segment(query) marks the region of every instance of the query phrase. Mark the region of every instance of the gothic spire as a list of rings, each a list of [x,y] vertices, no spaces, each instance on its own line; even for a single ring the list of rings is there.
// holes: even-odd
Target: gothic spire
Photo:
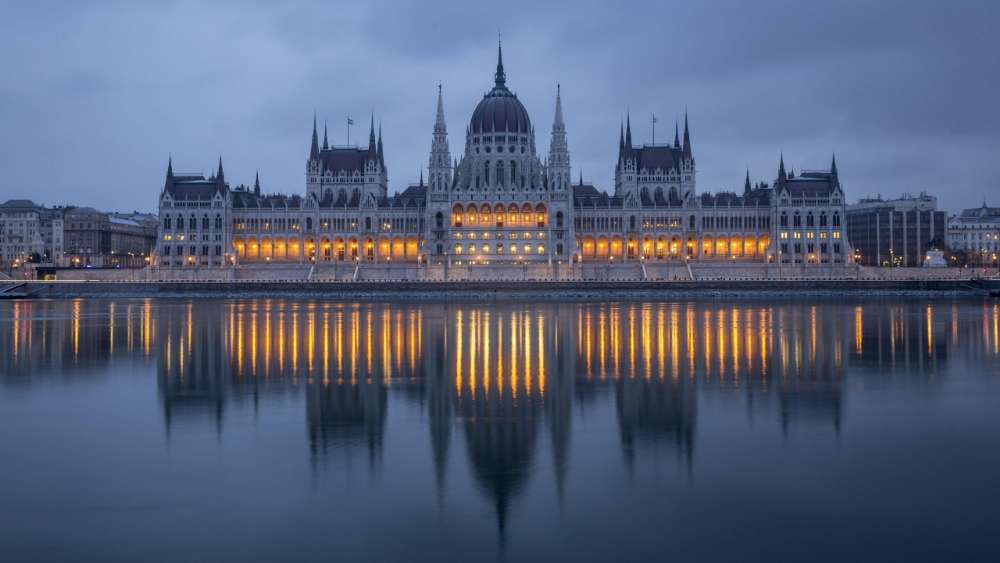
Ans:
[[[624,136],[624,126],[622,122],[620,122],[620,130],[619,149],[621,155],[625,145]]]
[[[683,135],[683,153],[684,157],[688,158],[692,158],[692,150],[690,140],[688,121],[688,115],[685,110],[685,127]]]
[[[377,148],[377,157],[380,164],[384,166],[384,157],[382,140],[381,123],[379,123],[378,131]]]
[[[497,66],[495,74],[495,86],[498,88],[505,88],[505,82],[506,78],[503,66],[502,57],[502,43],[498,35],[498,57]]]
[[[751,186],[749,174],[749,169],[747,169],[745,180],[744,189],[744,193],[748,195],[751,191]]]
[[[254,191],[255,195],[260,195],[259,169],[255,174]]]
[[[218,164],[218,169],[216,175],[216,179],[221,182],[224,181],[224,173],[223,169],[222,158],[220,154]]]
[[[557,95],[556,100],[555,119],[553,129],[564,129],[565,127],[563,117],[562,107],[561,102],[561,86],[557,83]]]
[[[419,182],[418,186],[423,186],[424,181],[423,178],[423,168],[421,168],[420,171]]]
[[[835,180],[838,179],[838,174],[836,162],[836,157],[834,152],[832,159],[830,172],[832,176]]]
[[[329,150],[328,137],[327,124],[325,120],[324,125],[324,133],[322,149],[325,150]]]
[[[443,105],[442,85],[439,82],[438,90],[437,111],[435,123],[433,131],[442,133],[446,132],[446,128]]]
[[[627,113],[626,120],[625,147],[632,148],[632,139],[630,125],[630,114]]]
[[[371,117],[370,126],[369,147],[369,151],[374,152],[376,149],[376,140],[375,133],[374,116],[372,112]]]
[[[785,167],[783,160],[783,152],[780,156],[778,175],[777,180],[779,184],[783,183],[787,178]]]
[[[674,148],[679,148],[681,147],[679,139],[679,126],[677,121],[675,119],[675,131]]]
[[[319,147],[317,127],[317,120],[315,110],[314,112],[312,139],[310,153],[310,160],[317,160],[319,153]]]
[[[172,161],[172,155],[168,155],[168,164],[167,173],[166,171],[167,178],[171,179],[173,178]]]

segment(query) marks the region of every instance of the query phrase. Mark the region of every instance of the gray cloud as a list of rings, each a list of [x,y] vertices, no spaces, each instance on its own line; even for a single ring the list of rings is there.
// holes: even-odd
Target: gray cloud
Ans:
[[[153,209],[169,153],[179,169],[208,172],[222,153],[230,179],[249,183],[258,168],[267,191],[301,192],[313,110],[328,121],[333,142],[346,143],[345,117],[356,118],[352,139],[364,140],[370,111],[382,123],[393,191],[415,180],[427,161],[437,82],[443,82],[452,153],[459,153],[466,120],[492,79],[497,31],[502,31],[509,82],[530,110],[542,156],[547,148],[556,83],[562,83],[574,172],[611,190],[619,121],[629,109],[637,141],[651,141],[651,114],[658,115],[657,140],[672,136],[673,120],[689,110],[701,191],[738,188],[747,167],[755,179],[771,180],[780,151],[794,169],[826,167],[834,150],[850,198],[876,193],[890,196],[927,189],[949,210],[978,204],[984,196],[1000,203],[1000,172],[995,164],[1000,146],[998,27],[1000,3],[967,1],[951,2],[881,0],[877,2],[634,2],[629,4],[509,2],[503,4],[384,2],[344,4],[326,2],[20,3],[0,23],[0,59],[7,74],[0,90],[0,197],[30,197],[48,204],[77,203],[112,209]]]

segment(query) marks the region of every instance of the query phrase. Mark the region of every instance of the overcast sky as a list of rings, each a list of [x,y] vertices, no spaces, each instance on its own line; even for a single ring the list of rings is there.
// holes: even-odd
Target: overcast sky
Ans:
[[[543,3],[535,2],[425,2],[14,2],[6,6],[0,22],[0,200],[25,197],[43,203],[89,205],[110,210],[154,210],[169,154],[177,171],[211,172],[221,153],[230,183],[250,183],[259,168],[264,192],[303,193],[313,111],[330,124],[331,143],[346,143],[345,118],[355,118],[350,140],[366,140],[370,112],[382,125],[391,192],[402,190],[427,164],[438,82],[443,84],[452,155],[458,157],[470,112],[492,84],[498,31],[502,32],[506,77],[530,112],[540,157],[547,153],[557,83],[561,82],[573,173],[612,191],[620,119],[630,110],[635,143],[652,141],[651,116],[657,115],[657,141],[672,139],[674,120],[689,111],[699,192],[741,188],[746,168],[754,181],[774,179],[780,152],[793,170],[827,168],[833,152],[850,201],[871,194],[890,196],[927,190],[949,211],[1000,199],[1000,1],[718,2]]]

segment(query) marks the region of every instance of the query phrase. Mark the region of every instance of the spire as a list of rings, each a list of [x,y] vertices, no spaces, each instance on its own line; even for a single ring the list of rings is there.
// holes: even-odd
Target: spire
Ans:
[[[375,133],[374,116],[372,112],[371,117],[370,126],[369,147],[369,151],[375,152],[376,148],[376,140]]]
[[[384,157],[382,140],[381,123],[379,123],[378,131],[377,148],[377,156],[380,164],[384,165]]]
[[[223,169],[222,158],[220,154],[218,164],[218,169],[216,175],[216,179],[221,182],[225,181],[224,180],[224,173]]]
[[[747,169],[745,180],[744,189],[744,193],[748,195],[751,191],[751,186],[749,174],[749,170]]]
[[[503,66],[502,57],[502,43],[498,34],[498,57],[497,66],[495,74],[495,86],[498,88],[505,88],[505,82],[506,78]]]
[[[834,179],[838,179],[838,174],[836,162],[836,157],[834,152],[832,159],[830,172],[832,176]]]
[[[423,178],[423,170],[421,167],[420,171],[419,182],[418,186],[423,186],[424,181]]]
[[[561,86],[557,83],[557,88],[556,107],[555,114],[554,129],[564,129],[564,124],[562,108],[561,101]]]
[[[327,124],[325,120],[324,125],[324,133],[322,149],[325,150],[329,150],[328,137]]]
[[[620,135],[619,146],[620,154],[623,152],[625,144],[624,137],[624,126],[622,122],[620,122]]]
[[[166,172],[166,176],[164,186],[164,191],[168,190],[172,188],[174,183],[174,179],[172,167],[172,156],[168,155],[168,167]]]
[[[439,82],[438,89],[437,111],[434,129],[434,131],[443,133],[446,132],[446,128],[443,105],[442,85]]]
[[[630,125],[630,114],[627,113],[626,121],[625,144],[626,148],[632,148],[632,139]]]
[[[254,191],[255,195],[260,195],[259,169],[255,174]]]
[[[685,127],[683,135],[683,153],[684,157],[688,158],[692,158],[692,152],[689,133],[688,119],[688,115],[685,110]]]
[[[783,183],[787,179],[787,175],[785,170],[785,166],[783,160],[783,152],[780,157],[779,166],[778,176],[777,180],[779,184]]]
[[[674,148],[679,148],[681,147],[679,139],[679,126],[677,121],[675,119],[675,131]]]
[[[310,153],[310,160],[317,160],[319,153],[319,147],[317,127],[317,120],[315,110],[314,112],[312,139]]]
[[[579,176],[579,185],[582,186],[583,186],[583,179],[582,172],[582,168],[581,168]]]

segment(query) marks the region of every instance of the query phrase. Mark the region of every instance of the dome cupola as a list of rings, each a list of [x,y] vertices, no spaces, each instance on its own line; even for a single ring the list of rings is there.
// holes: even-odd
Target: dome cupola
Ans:
[[[515,94],[506,87],[506,79],[502,59],[502,47],[498,45],[498,60],[495,75],[495,85],[484,97],[475,109],[470,122],[470,130],[471,134],[492,133],[529,133],[531,129],[530,121],[526,110]]]

